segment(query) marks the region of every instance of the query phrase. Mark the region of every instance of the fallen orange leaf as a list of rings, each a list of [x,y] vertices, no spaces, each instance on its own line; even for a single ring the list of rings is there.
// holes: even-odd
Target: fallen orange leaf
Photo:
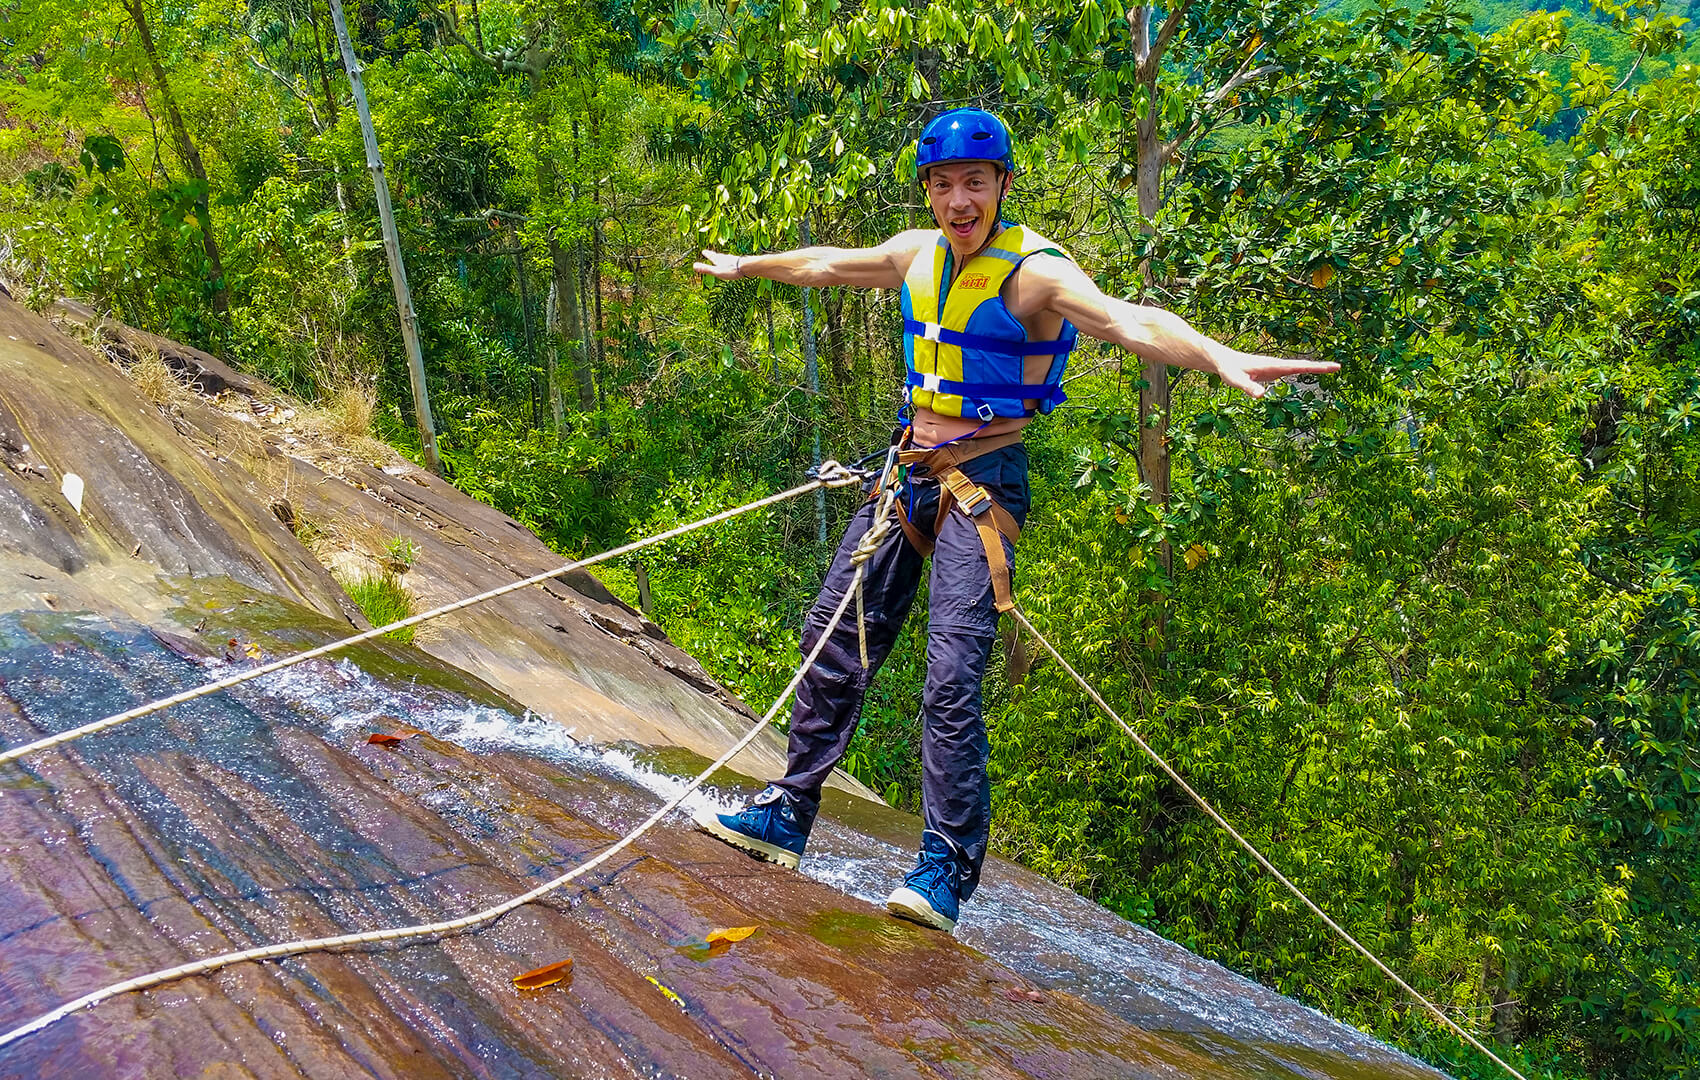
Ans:
[[[706,936],[705,940],[710,946],[720,941],[729,943],[744,940],[756,932],[760,928],[757,926],[748,926],[744,927],[715,929]]]
[[[388,747],[392,747],[407,739],[426,734],[425,730],[401,724],[394,733],[375,733],[368,736],[368,743]]]
[[[567,959],[526,972],[512,978],[514,985],[521,990],[533,990],[556,984],[571,977],[573,962],[571,958]]]

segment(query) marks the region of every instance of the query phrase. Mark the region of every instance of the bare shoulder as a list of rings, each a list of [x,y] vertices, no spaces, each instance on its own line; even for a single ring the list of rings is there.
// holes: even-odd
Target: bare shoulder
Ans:
[[[1035,279],[1051,281],[1069,280],[1075,277],[1084,275],[1073,259],[1056,251],[1046,250],[1033,253],[1021,261],[1020,271],[1023,275]]]
[[[938,235],[937,230],[917,229],[901,231],[879,246],[879,250],[894,255],[907,255],[911,257],[915,254],[930,247],[937,241]]]
[[[933,229],[910,229],[898,233],[882,244],[882,248],[917,251],[936,242],[939,235],[938,231]]]
[[[1024,259],[1011,279],[1006,296],[1006,304],[1018,318],[1044,310],[1057,310],[1058,301],[1071,297],[1088,298],[1100,292],[1095,284],[1071,258],[1054,252],[1037,252]]]

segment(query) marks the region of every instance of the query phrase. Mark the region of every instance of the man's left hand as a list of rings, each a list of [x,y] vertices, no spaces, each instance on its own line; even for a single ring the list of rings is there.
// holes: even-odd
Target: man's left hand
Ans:
[[[1303,374],[1318,375],[1339,371],[1339,364],[1331,362],[1281,358],[1243,352],[1225,346],[1213,350],[1214,372],[1227,384],[1241,390],[1254,398],[1262,397],[1267,391],[1268,385],[1284,377]]]

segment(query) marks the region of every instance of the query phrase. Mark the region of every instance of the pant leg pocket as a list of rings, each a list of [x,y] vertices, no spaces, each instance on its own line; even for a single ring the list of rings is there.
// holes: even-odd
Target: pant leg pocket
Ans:
[[[1025,445],[1017,444],[990,456],[995,462],[995,467],[979,480],[990,496],[1014,518],[1018,525],[1024,526],[1031,507],[1028,460]]]

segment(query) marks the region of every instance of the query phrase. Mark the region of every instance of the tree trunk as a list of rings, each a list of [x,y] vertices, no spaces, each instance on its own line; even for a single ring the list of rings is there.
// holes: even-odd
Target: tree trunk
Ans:
[[[577,349],[583,337],[579,320],[576,282],[579,275],[574,260],[552,225],[547,235],[553,280],[551,292],[553,324],[551,335],[555,346],[555,367],[570,358],[577,359]],[[538,184],[538,204],[552,208],[559,200],[559,181],[546,134],[548,123],[538,62],[532,60],[526,69],[531,97]],[[578,389],[577,402],[580,411],[590,411],[594,405],[594,391],[587,365],[576,362]],[[553,396],[558,432],[564,419],[560,414],[562,398],[557,389]],[[551,382],[558,376],[551,370]]]
[[[603,304],[603,269],[605,253],[603,225],[600,214],[593,225],[593,240],[590,279],[593,290],[593,311],[592,340],[595,346],[595,357],[599,380],[599,389],[604,388],[608,375]]]
[[[594,409],[595,402],[593,377],[585,348],[585,337],[578,286],[581,273],[579,245],[563,245],[552,238],[552,253],[556,260],[555,270],[560,283],[559,300],[563,322],[562,327],[574,363],[578,412],[588,412]]]
[[[827,323],[826,351],[831,380],[827,396],[839,417],[848,419],[848,401],[852,385],[848,362],[848,346],[844,315],[847,289],[840,287],[823,292],[823,309]]]
[[[1483,964],[1483,981],[1490,1000],[1491,1025],[1495,1039],[1505,1046],[1511,1046],[1518,1040],[1520,1025],[1518,990],[1519,976],[1515,960],[1508,954],[1495,959],[1491,957]]]
[[[1147,106],[1144,116],[1137,119],[1137,196],[1142,232],[1149,236],[1155,233],[1154,218],[1161,208],[1161,178],[1163,166],[1163,146],[1157,127],[1160,111],[1157,57],[1151,56],[1151,6],[1141,6],[1134,11],[1133,28],[1139,78],[1135,93],[1142,96]],[[1139,461],[1141,477],[1157,507],[1166,511],[1171,495],[1171,463],[1169,453],[1170,390],[1166,363],[1148,360],[1141,365],[1142,384],[1139,394]],[[1167,610],[1163,597],[1154,597],[1158,607],[1151,638],[1159,651],[1166,630]],[[1166,538],[1158,546],[1158,559],[1166,575],[1172,572],[1172,546]],[[1146,287],[1151,286],[1149,261],[1140,268]]]
[[[634,560],[633,566],[635,580],[639,594],[639,607],[644,616],[652,617],[653,605],[650,581],[643,561]]]
[[[368,166],[373,179],[380,219],[400,321],[414,403],[416,423],[426,467],[433,473],[442,473],[430,407],[417,326],[417,319],[406,277],[403,258],[376,136],[361,78],[362,69],[352,47],[339,0],[329,0],[332,17],[361,126]]]
[[[325,61],[323,43],[316,18],[314,0],[309,0],[307,7],[308,20],[313,30],[315,50],[315,60],[321,83],[326,105],[326,126],[334,126],[338,118],[338,108],[328,73],[328,66]]]
[[[124,6],[137,29],[140,41],[151,68],[166,110],[167,122],[186,171],[199,186],[195,196],[195,206],[207,264],[207,280],[211,290],[211,300],[214,310],[222,316],[228,313],[228,295],[221,255],[213,229],[208,195],[209,186],[203,162],[191,138],[161,62],[146,16],[142,0],[124,0]]]
[[[559,287],[558,278],[550,284],[546,308],[545,354],[547,374],[547,391],[554,431],[558,435],[563,432],[565,423],[563,397],[560,386],[560,320]],[[551,253],[555,253],[555,246],[551,244]]]
[[[599,182],[593,185],[593,199],[597,212],[592,224],[592,242],[588,281],[592,291],[587,311],[590,316],[590,339],[594,347],[594,358],[598,380],[599,404],[605,404],[605,384],[608,376],[603,309],[603,272],[605,253],[602,194],[604,185]],[[589,118],[592,148],[600,147],[602,134],[600,102],[586,99],[586,107]]]
[[[579,313],[582,336],[581,348],[583,369],[591,378],[593,386],[593,403],[599,410],[604,403],[604,377],[597,359],[593,315],[591,310],[592,268],[584,243],[575,243],[575,259],[577,263],[577,281],[579,292]]]
[[[510,224],[508,230],[513,249],[517,283],[522,309],[522,320],[526,349],[527,369],[529,373],[529,391],[532,404],[533,428],[543,427],[543,397],[537,376],[539,362],[530,308],[531,300],[525,250],[517,227]]]
[[[819,405],[820,391],[812,299],[813,289],[806,287],[802,289],[803,301],[803,341],[805,365],[805,379],[809,395],[809,413],[812,432],[812,466],[821,465],[820,410]],[[824,550],[827,543],[826,515],[824,490],[816,490],[816,540],[818,548]],[[799,223],[800,238],[803,246],[810,246],[809,213],[805,212]]]
[[[772,291],[770,286],[763,295],[763,299],[768,349],[770,357],[770,376],[776,380],[779,376],[779,360],[775,340],[775,327]]]
[[[1171,489],[1171,467],[1168,451],[1169,387],[1166,364],[1151,361],[1141,367],[1145,385],[1140,392],[1140,462],[1144,480],[1158,506],[1167,507]],[[1142,95],[1148,106],[1145,115],[1137,120],[1137,200],[1143,234],[1155,234],[1154,220],[1162,205],[1161,186],[1163,147],[1157,127],[1160,110],[1155,63],[1149,63],[1150,79],[1142,77],[1136,93]],[[1135,13],[1135,45],[1142,69],[1149,59],[1152,7],[1139,7]],[[1162,548],[1165,570],[1169,565],[1169,553],[1166,541]],[[1141,269],[1146,285],[1150,284],[1148,263]],[[1154,413],[1158,418],[1155,424],[1150,422]]]

